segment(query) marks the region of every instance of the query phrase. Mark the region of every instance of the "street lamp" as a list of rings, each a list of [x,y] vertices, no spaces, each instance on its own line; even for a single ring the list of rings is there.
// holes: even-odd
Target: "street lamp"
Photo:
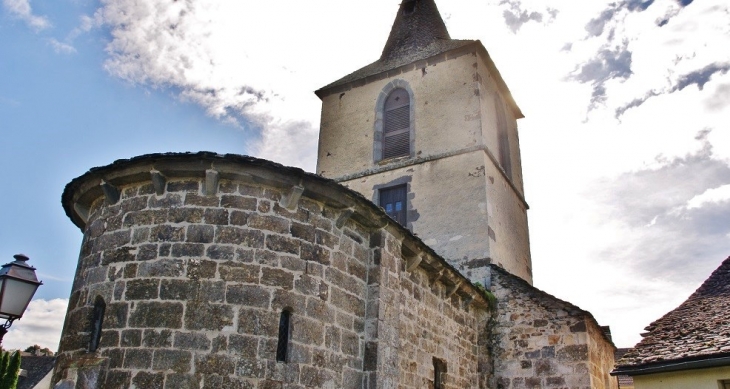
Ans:
[[[0,325],[0,345],[2,342],[2,338],[8,331],[14,320],[20,319],[36,291],[38,287],[43,283],[37,280],[35,272],[36,269],[26,263],[29,259],[26,255],[20,254],[14,255],[15,261],[4,265],[0,270],[0,320],[5,319],[5,323]]]

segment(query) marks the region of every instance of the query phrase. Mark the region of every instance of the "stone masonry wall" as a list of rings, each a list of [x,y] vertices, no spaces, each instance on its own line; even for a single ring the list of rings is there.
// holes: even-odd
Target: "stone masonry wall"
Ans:
[[[434,357],[446,363],[447,371],[446,378],[442,383],[443,388],[451,389],[472,388],[486,388],[489,377],[489,370],[484,368],[489,362],[487,343],[487,322],[490,316],[486,307],[471,303],[470,298],[458,292],[458,285],[451,285],[439,279],[438,272],[430,271],[417,267],[410,271],[406,270],[408,261],[403,258],[400,242],[388,235],[384,235],[382,247],[374,252],[380,263],[378,290],[374,292],[379,296],[378,355],[378,375],[386,375],[377,388],[400,388],[421,389],[434,387]]]
[[[549,388],[572,389],[614,389],[618,386],[615,377],[608,377],[608,372],[612,369],[614,345],[606,339],[589,313],[536,289],[520,279],[492,265],[492,278],[491,289],[498,301],[497,315],[491,326],[491,340],[494,363],[494,388],[502,389]]]
[[[350,215],[370,212],[366,200],[344,209],[342,203],[330,205],[328,198],[350,201],[357,195],[336,184],[307,176],[295,169],[283,168],[275,174],[292,175],[291,181],[307,187],[306,179],[317,181],[311,187],[334,185],[336,190],[312,197],[301,196],[291,206],[288,188],[259,184],[272,179],[267,172],[235,170],[245,181],[218,179],[194,160],[186,177],[169,178],[163,185],[141,179],[150,167],[119,166],[116,186],[92,179],[92,171],[73,182],[76,193],[64,193],[64,205],[73,221],[82,226],[84,237],[53,378],[55,388],[197,388],[414,388],[433,387],[433,357],[447,362],[446,388],[477,387],[488,372],[481,368],[486,354],[486,300],[464,279],[433,253],[418,252],[419,262],[403,255],[404,237],[410,247],[422,247],[399,226],[365,226]],[[286,362],[276,362],[279,318],[283,309],[292,311],[290,344]],[[106,305],[99,347],[94,353],[88,351],[94,302],[101,296]]]

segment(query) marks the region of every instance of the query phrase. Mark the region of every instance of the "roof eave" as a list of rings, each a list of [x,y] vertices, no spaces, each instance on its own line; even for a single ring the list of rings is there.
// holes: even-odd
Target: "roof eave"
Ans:
[[[524,118],[524,115],[512,96],[511,92],[481,41],[477,40],[466,45],[456,48],[416,61],[391,69],[368,75],[340,84],[336,81],[326,86],[319,89],[314,92],[321,100],[325,97],[333,94],[345,92],[357,87],[367,84],[374,81],[390,77],[404,72],[413,70],[435,62],[442,57],[448,60],[469,53],[475,52],[479,54],[485,62],[490,72],[494,78],[498,88],[504,97],[505,101],[512,111],[516,119]]]
[[[686,359],[671,360],[657,363],[634,365],[627,365],[619,366],[610,373],[612,376],[623,375],[635,376],[652,374],[679,371],[700,369],[716,367],[730,366],[730,354],[724,352],[724,354],[713,356],[706,356],[699,359],[695,358],[690,360]]]

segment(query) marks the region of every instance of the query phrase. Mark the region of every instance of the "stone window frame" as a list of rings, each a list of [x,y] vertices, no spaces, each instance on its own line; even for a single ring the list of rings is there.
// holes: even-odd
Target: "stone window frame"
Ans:
[[[90,335],[88,347],[88,352],[96,352],[100,343],[103,325],[103,322],[106,306],[104,299],[100,296],[96,296],[92,310],[89,323],[90,325]]]
[[[395,79],[386,84],[381,91],[378,96],[375,106],[374,143],[373,153],[375,162],[400,158],[410,158],[414,156],[415,152],[415,99],[414,94],[409,84],[405,80],[399,79]],[[403,89],[408,92],[410,103],[409,152],[409,156],[402,156],[385,159],[383,158],[384,126],[384,115],[385,103],[391,92],[396,89]]]
[[[724,380],[720,380],[718,383],[718,385],[719,389],[725,389],[730,388],[730,379],[726,379]]]

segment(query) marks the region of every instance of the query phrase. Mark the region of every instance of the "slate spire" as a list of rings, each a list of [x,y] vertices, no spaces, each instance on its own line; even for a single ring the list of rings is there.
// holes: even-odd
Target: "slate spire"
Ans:
[[[447,41],[451,39],[444,22],[440,15],[434,0],[403,0],[400,7],[381,56],[381,60],[392,60],[420,50],[440,41]]]

